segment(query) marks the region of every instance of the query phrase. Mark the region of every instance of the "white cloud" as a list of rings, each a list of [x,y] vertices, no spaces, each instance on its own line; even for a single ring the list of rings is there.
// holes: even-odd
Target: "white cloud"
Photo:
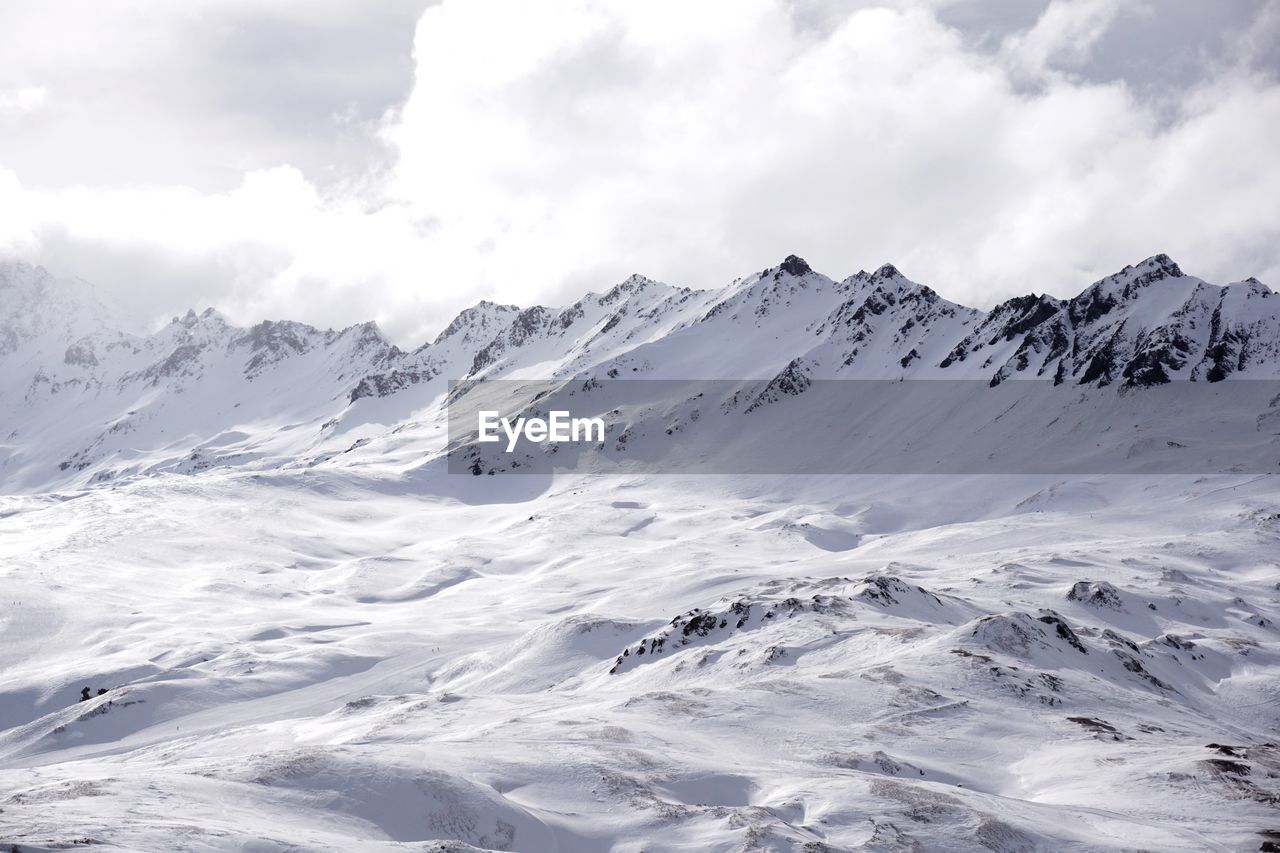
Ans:
[[[39,109],[45,104],[48,94],[46,88],[35,86],[26,86],[4,91],[0,90],[0,114],[7,113],[28,113]]]
[[[1280,41],[1280,0],[1265,0],[1264,5],[1251,23],[1241,35],[1237,49],[1243,61],[1252,64],[1265,66],[1275,70],[1280,62],[1280,50],[1276,49]]]
[[[1003,49],[1006,59],[1020,72],[1031,75],[1042,75],[1054,65],[1080,66],[1086,62],[1095,46],[1122,11],[1143,10],[1143,4],[1127,0],[1053,0],[1029,30],[1010,35],[1004,42]]]
[[[185,301],[220,304],[242,319],[284,315],[337,325],[374,317],[402,340],[414,343],[443,324],[449,313],[483,296],[521,302],[565,300],[639,271],[680,284],[712,286],[796,252],[836,277],[890,260],[951,298],[982,304],[1026,290],[1074,293],[1088,281],[1153,252],[1168,251],[1193,272],[1226,281],[1254,273],[1280,286],[1280,163],[1268,150],[1280,121],[1280,90],[1273,79],[1228,66],[1184,93],[1172,119],[1122,84],[1089,82],[1054,69],[1084,61],[1119,9],[1104,0],[1050,3],[1036,24],[989,53],[975,52],[925,4],[800,6],[783,0],[616,3],[587,0],[446,0],[421,16],[415,39],[416,79],[408,102],[382,128],[395,166],[338,189],[292,167],[254,168],[235,188],[217,194],[178,186],[32,188],[0,173],[0,243],[95,262],[132,286],[138,304],[176,312]],[[94,280],[94,268],[69,270]]]

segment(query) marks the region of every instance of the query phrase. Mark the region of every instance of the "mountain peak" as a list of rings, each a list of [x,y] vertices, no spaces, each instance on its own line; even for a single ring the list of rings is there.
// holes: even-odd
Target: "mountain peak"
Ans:
[[[1095,283],[1094,287],[1104,284],[1113,285],[1137,286],[1141,287],[1154,282],[1169,278],[1180,278],[1185,275],[1179,266],[1166,254],[1161,253],[1149,257],[1136,264],[1128,265],[1117,272]]]
[[[604,306],[609,305],[633,294],[640,293],[657,283],[647,277],[637,273],[633,273],[625,280],[615,285],[602,295],[591,293],[575,304],[574,308],[580,313],[581,306],[585,300],[593,298],[598,305]]]
[[[1157,270],[1163,273],[1165,277],[1182,277],[1184,274],[1176,262],[1173,261],[1167,254],[1159,253],[1146,259],[1138,265],[1138,269],[1150,270],[1154,271]]]
[[[792,254],[787,256],[778,268],[784,272],[797,277],[812,273],[813,271],[806,261],[796,255]]]
[[[171,321],[171,325],[180,325],[185,328],[190,329],[203,323],[225,326],[230,325],[225,316],[215,308],[208,307],[198,314],[191,307],[182,317],[174,316]]]
[[[431,345],[438,345],[461,333],[464,340],[469,340],[472,333],[482,334],[489,331],[495,333],[513,316],[521,311],[518,306],[498,303],[486,299],[480,301],[473,306],[462,310],[436,338]]]

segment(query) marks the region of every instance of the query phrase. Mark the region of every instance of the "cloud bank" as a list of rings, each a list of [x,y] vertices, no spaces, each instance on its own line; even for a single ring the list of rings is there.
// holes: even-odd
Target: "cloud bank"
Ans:
[[[1280,125],[1280,89],[1273,69],[1277,3],[1255,3],[1243,19],[1219,22],[1216,53],[1203,48],[1193,75],[1143,79],[1101,72],[1129,61],[1142,32],[1161,33],[1163,11],[1116,0],[1052,0],[1030,22],[957,24],[963,4],[743,1],[709,3],[485,0],[446,0],[421,12],[412,43],[413,72],[402,98],[374,117],[369,104],[328,114],[329,133],[361,133],[360,158],[326,173],[316,153],[237,171],[205,170],[200,179],[149,181],[135,151],[125,180],[57,180],[57,169],[10,165],[29,161],[0,144],[0,249],[104,284],[149,316],[214,303],[241,320],[288,316],[334,326],[373,317],[399,341],[415,343],[443,325],[454,311],[483,297],[522,303],[563,301],[639,272],[677,284],[712,287],[795,252],[835,277],[890,261],[950,298],[982,306],[1024,291],[1072,294],[1091,280],[1157,251],[1169,252],[1191,272],[1223,282],[1254,275],[1280,287],[1280,160],[1272,152]],[[66,96],[52,82],[0,76],[0,129],[36,119]],[[168,163],[210,149],[150,138]]]

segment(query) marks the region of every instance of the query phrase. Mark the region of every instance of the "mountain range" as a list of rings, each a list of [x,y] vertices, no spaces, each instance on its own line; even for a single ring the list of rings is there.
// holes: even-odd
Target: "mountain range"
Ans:
[[[1280,843],[1280,501],[1274,486],[1280,423],[1278,298],[1256,280],[1212,286],[1157,255],[1064,299],[1028,294],[983,311],[952,303],[889,266],[834,281],[796,257],[712,291],[680,289],[637,276],[560,309],[479,303],[448,323],[434,341],[406,352],[369,322],[334,331],[282,320],[240,329],[214,310],[189,313],[139,336],[91,286],[15,262],[0,270],[0,849],[37,853],[91,846],[101,850],[742,851],[1274,851]],[[453,422],[474,403],[510,398],[528,409],[564,404],[607,420],[599,449],[553,445],[482,456]]]
[[[83,281],[57,279],[44,269],[13,261],[0,266],[0,477],[16,488],[111,481],[121,476],[222,466],[272,467],[322,464],[343,452],[431,419],[451,380],[606,378],[649,379],[774,380],[789,386],[825,379],[966,379],[990,384],[1032,379],[1057,385],[1126,389],[1175,383],[1280,378],[1280,298],[1255,278],[1220,286],[1186,274],[1167,255],[1156,255],[1088,286],[1071,300],[1033,294],[1009,299],[984,312],[947,300],[888,265],[837,281],[813,270],[797,256],[713,291],[674,287],[636,275],[602,293],[589,293],[566,308],[480,303],[459,313],[433,341],[407,351],[396,346],[370,321],[334,331],[282,319],[239,328],[214,309],[187,312],[149,335],[126,334],[118,314]]]

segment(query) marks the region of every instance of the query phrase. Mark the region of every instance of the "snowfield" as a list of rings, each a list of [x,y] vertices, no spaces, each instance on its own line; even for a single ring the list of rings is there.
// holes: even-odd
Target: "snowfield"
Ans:
[[[1158,256],[1066,300],[1013,300],[986,313],[950,304],[889,268],[836,283],[793,258],[720,291],[688,291],[636,278],[560,312],[481,304],[457,319],[432,345],[404,353],[368,325],[331,333],[282,322],[240,331],[211,313],[189,315],[149,336],[118,331],[85,288],[18,264],[0,271],[8,313],[0,321],[0,834],[5,850],[355,850],[1240,851],[1280,846],[1280,492],[1269,470],[1155,473],[1147,456],[1129,473],[791,475],[659,473],[642,463],[518,475],[449,473],[444,403],[450,378],[571,380],[623,371],[649,378],[778,379],[765,414],[782,419],[812,381],[846,378],[950,378],[1057,381],[1064,410],[1109,394],[1142,395],[1168,383],[1277,378],[1277,300],[1256,281],[1216,289]],[[741,411],[712,414],[668,435],[670,409],[625,424],[647,454],[732,432]],[[1251,448],[1273,451],[1276,402],[1242,418]],[[1098,436],[1123,462],[1150,438]],[[1207,412],[1166,413],[1193,428]]]

